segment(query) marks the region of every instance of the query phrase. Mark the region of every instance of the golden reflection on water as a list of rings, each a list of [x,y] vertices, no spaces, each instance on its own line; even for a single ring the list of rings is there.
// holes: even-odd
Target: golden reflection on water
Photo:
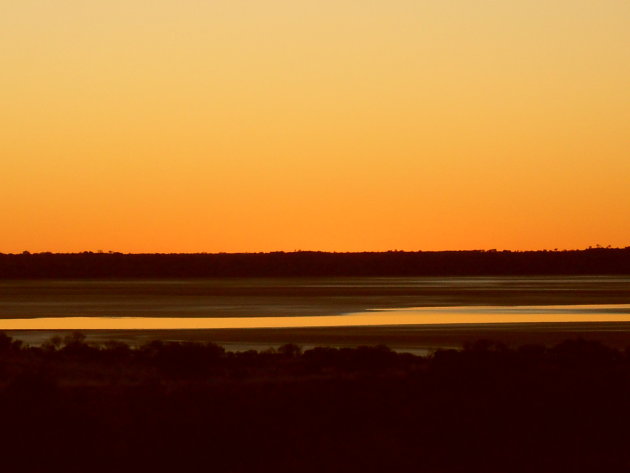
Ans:
[[[621,304],[615,305],[540,306],[444,307],[428,307],[384,310],[380,311],[324,316],[267,317],[70,317],[0,319],[0,330],[162,330],[185,329],[228,329],[338,327],[370,326],[477,324],[533,323],[590,322],[630,322],[630,305]]]

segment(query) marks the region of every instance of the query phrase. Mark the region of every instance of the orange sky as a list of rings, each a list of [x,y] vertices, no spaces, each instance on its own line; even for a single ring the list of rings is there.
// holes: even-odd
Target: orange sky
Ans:
[[[596,245],[630,246],[630,2],[623,0],[452,0],[317,0],[211,0],[22,0],[0,4],[0,219],[0,252],[111,250],[127,252],[266,251],[272,250],[505,249],[576,248]]]

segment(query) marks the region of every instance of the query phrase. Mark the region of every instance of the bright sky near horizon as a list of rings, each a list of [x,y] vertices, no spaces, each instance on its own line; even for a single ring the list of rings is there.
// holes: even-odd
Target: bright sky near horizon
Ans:
[[[576,248],[594,245],[630,246],[630,3],[626,0],[265,0],[7,0],[0,2],[0,252],[111,250],[127,252],[268,251],[272,250],[509,249]]]

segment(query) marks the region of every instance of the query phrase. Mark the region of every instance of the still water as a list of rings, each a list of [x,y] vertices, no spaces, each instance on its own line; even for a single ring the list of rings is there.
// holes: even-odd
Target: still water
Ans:
[[[400,326],[438,324],[475,324],[549,322],[630,322],[630,277],[595,276],[589,277],[511,277],[393,278],[337,278],[165,280],[84,280],[0,281],[0,330],[102,329],[107,330],[214,329],[382,326]]]
[[[630,322],[630,304],[601,304],[597,305],[498,306],[421,307],[385,309],[331,316],[257,317],[49,317],[6,319],[0,319],[0,330],[178,330],[213,329],[292,328],[351,327],[468,324],[550,323],[571,322]]]

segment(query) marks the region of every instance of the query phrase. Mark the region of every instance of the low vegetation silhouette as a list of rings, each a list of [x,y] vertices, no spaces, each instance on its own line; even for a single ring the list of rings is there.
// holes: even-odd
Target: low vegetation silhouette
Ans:
[[[325,472],[626,472],[630,469],[630,351],[615,349],[594,341],[571,339],[553,346],[536,345],[508,346],[487,339],[468,344],[461,350],[441,350],[424,357],[395,352],[384,346],[349,348],[321,347],[305,350],[291,343],[270,351],[229,352],[212,343],[151,342],[135,348],[115,341],[96,346],[88,344],[81,333],[56,337],[39,346],[27,346],[5,334],[0,334],[0,449],[3,471],[119,472],[124,471]]]
[[[291,252],[212,254],[132,254],[93,252],[66,254],[40,253],[0,254],[0,279],[39,278],[175,278],[337,276],[403,276],[532,275],[630,274],[630,248],[605,248],[598,247],[582,250],[550,251],[461,251],[415,252],[395,251],[383,252],[337,253],[302,251]]]

